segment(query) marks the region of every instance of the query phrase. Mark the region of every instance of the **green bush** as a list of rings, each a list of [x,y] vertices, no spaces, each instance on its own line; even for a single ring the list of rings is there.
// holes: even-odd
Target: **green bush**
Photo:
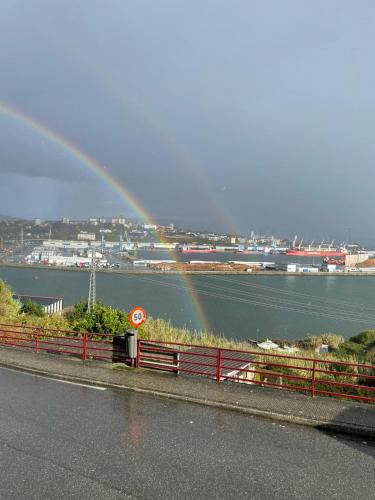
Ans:
[[[26,299],[24,303],[21,307],[20,312],[24,314],[28,314],[34,316],[40,317],[44,317],[45,313],[42,306],[39,304],[35,302],[30,299]]]
[[[359,344],[352,341],[347,341],[342,344],[341,344],[339,348],[336,352],[337,355],[342,355],[349,354],[351,355],[366,356],[366,351],[365,346]]]
[[[367,357],[368,361],[375,363],[375,343],[368,348],[367,353]]]
[[[113,308],[102,303],[102,301],[97,301],[93,308],[89,312],[87,301],[81,301],[72,308],[65,316],[72,329],[78,331],[86,331],[96,333],[109,333],[116,334],[124,332],[126,329],[130,328],[130,324],[127,313],[119,309]]]
[[[375,344],[375,330],[368,330],[362,332],[357,335],[350,338],[349,340],[354,343],[359,344],[366,346],[371,346],[369,345]]]
[[[11,289],[7,283],[0,279],[0,315],[1,321],[5,321],[3,322],[14,320],[18,314],[20,309],[20,303],[13,299],[13,293]]]
[[[46,315],[43,317],[34,316],[26,315],[21,315],[16,319],[17,324],[42,328],[58,330],[62,335],[65,330],[69,330],[70,326],[66,319],[60,315]]]
[[[308,337],[304,342],[308,348],[314,349],[318,347],[323,344],[327,344],[331,349],[336,349],[346,341],[342,336],[332,333],[324,333],[320,335]]]

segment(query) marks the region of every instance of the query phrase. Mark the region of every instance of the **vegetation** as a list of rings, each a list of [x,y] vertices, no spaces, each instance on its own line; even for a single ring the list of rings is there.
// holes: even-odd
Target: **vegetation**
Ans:
[[[89,312],[87,301],[81,301],[73,307],[73,309],[66,314],[65,317],[68,322],[71,329],[78,331],[85,331],[97,333],[119,333],[124,332],[131,326],[128,318],[128,314],[121,310],[104,305],[102,301],[97,301],[94,307]]]
[[[14,323],[22,325],[34,326],[44,328],[51,328],[59,330],[69,329],[69,322],[64,317],[57,315],[45,315],[38,304],[36,304],[31,301],[27,302],[25,306],[21,306],[19,302],[13,299],[13,292],[7,283],[0,279],[0,323]]]
[[[340,344],[336,352],[341,355],[349,354],[350,355],[355,355],[358,360],[363,361],[375,361],[375,330],[368,330],[362,332],[346,341]]]
[[[176,342],[197,344],[205,346],[209,346],[225,348],[242,349],[249,349],[249,345],[248,343],[226,338],[222,336],[217,336],[212,333],[205,331],[195,331],[184,328],[179,328],[173,327],[169,321],[158,319],[149,318],[139,330],[141,338],[147,340],[152,339],[156,339],[168,342]]]
[[[95,333],[118,333],[126,331],[131,326],[126,312],[104,304],[102,301],[98,301],[92,310],[88,311],[87,301],[81,301],[66,312],[64,316],[44,314],[41,307],[31,301],[27,301],[24,306],[20,307],[19,303],[12,298],[12,291],[6,283],[0,280],[0,321],[58,329],[72,329],[78,331],[87,331]],[[312,336],[300,341],[294,341],[295,345],[304,351],[304,355],[316,357],[316,348],[323,344],[328,344],[330,352],[328,357],[344,361],[361,362],[375,360],[375,329],[362,332],[348,340],[339,335],[332,333],[325,333],[319,336]],[[214,335],[213,333],[205,331],[195,331],[184,328],[175,328],[170,322],[160,319],[148,318],[139,331],[142,338],[147,339],[159,339],[167,342],[196,343],[206,346],[249,350],[249,344],[245,342]],[[250,350],[258,350],[252,346]],[[292,342],[284,342],[290,345]]]
[[[341,387],[331,384],[335,382],[372,386],[373,380],[357,376],[359,371],[356,367],[344,366],[341,362],[375,364],[375,330],[367,330],[347,340],[340,336],[330,332],[293,343],[303,351],[302,356],[318,359],[316,366],[316,389],[343,393],[348,392],[364,396],[375,396],[370,390]],[[51,328],[61,331],[71,329],[78,332],[85,331],[96,333],[122,333],[131,327],[127,313],[98,301],[92,310],[88,311],[87,301],[81,301],[69,310],[64,316],[40,314],[40,310],[35,303],[27,302],[24,307],[20,307],[19,303],[12,298],[12,291],[6,283],[0,280],[0,323],[14,323],[44,328]],[[139,330],[141,338],[200,345],[227,348],[250,350],[258,353],[257,358],[262,364],[257,365],[262,374],[256,374],[258,381],[287,384],[296,387],[306,387],[310,389],[310,381],[297,379],[292,377],[311,377],[312,361],[299,359],[301,352],[283,359],[283,367],[270,365],[272,359],[268,353],[254,347],[250,347],[248,343],[227,338],[204,331],[193,331],[186,328],[175,328],[168,322],[161,319],[148,318]],[[322,344],[328,344],[330,352],[326,354],[318,354],[314,351]],[[364,375],[375,375],[375,367],[361,371]],[[334,371],[339,373],[334,374],[326,373],[318,370]],[[331,360],[329,364],[322,363],[326,360]]]
[[[362,332],[355,336],[350,338],[350,341],[359,344],[363,345],[370,346],[375,344],[375,330],[368,330]]]
[[[341,336],[337,335],[333,333],[324,333],[318,336],[312,336],[302,341],[302,342],[308,350],[314,350],[323,344],[328,345],[329,349],[333,350],[338,348],[341,344],[345,342],[345,339]]]
[[[14,300],[12,295],[12,291],[8,285],[2,280],[0,280],[0,318],[2,322],[6,322],[7,320],[11,321],[18,316],[20,310],[20,306],[18,302]]]
[[[41,305],[35,302],[30,299],[26,299],[23,305],[21,306],[20,311],[21,313],[39,317],[45,317],[46,315]]]

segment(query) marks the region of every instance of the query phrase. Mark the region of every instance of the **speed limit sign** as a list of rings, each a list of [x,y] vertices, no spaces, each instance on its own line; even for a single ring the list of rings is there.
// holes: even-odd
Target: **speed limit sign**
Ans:
[[[140,327],[143,324],[146,319],[146,314],[145,310],[141,307],[137,306],[132,309],[129,314],[129,319],[132,325],[136,328]]]

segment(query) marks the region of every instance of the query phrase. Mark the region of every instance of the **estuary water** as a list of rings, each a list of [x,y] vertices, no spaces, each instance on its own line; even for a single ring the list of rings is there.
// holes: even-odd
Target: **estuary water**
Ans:
[[[291,276],[227,275],[214,276],[196,275],[189,277],[190,285],[195,291],[195,298],[201,307],[194,305],[186,281],[177,275],[142,275],[97,273],[97,296],[107,303],[126,310],[135,305],[143,305],[150,315],[170,320],[173,325],[199,329],[203,326],[204,322],[198,310],[203,311],[206,321],[215,333],[238,339],[250,339],[279,338],[294,339],[326,332],[334,332],[348,338],[367,328],[375,328],[375,306],[374,301],[375,277],[312,275]],[[6,280],[17,293],[64,297],[64,305],[70,305],[87,296],[89,283],[89,272],[46,269],[11,268],[2,267],[0,271],[0,278]]]

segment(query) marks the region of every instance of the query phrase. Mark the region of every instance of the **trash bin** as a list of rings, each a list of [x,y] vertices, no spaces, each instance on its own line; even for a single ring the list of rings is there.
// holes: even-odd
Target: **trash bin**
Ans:
[[[127,353],[128,357],[129,358],[133,360],[137,357],[137,331],[135,330],[127,330],[125,334],[126,344]]]
[[[112,362],[115,363],[121,362],[124,363],[131,361],[132,366],[134,361],[137,357],[137,330],[128,330],[124,333],[119,335],[113,335],[113,345]]]
[[[114,335],[113,337],[113,341],[112,362],[116,363],[120,362],[125,363],[128,358],[127,351],[127,341],[125,337],[125,333],[120,335]]]

